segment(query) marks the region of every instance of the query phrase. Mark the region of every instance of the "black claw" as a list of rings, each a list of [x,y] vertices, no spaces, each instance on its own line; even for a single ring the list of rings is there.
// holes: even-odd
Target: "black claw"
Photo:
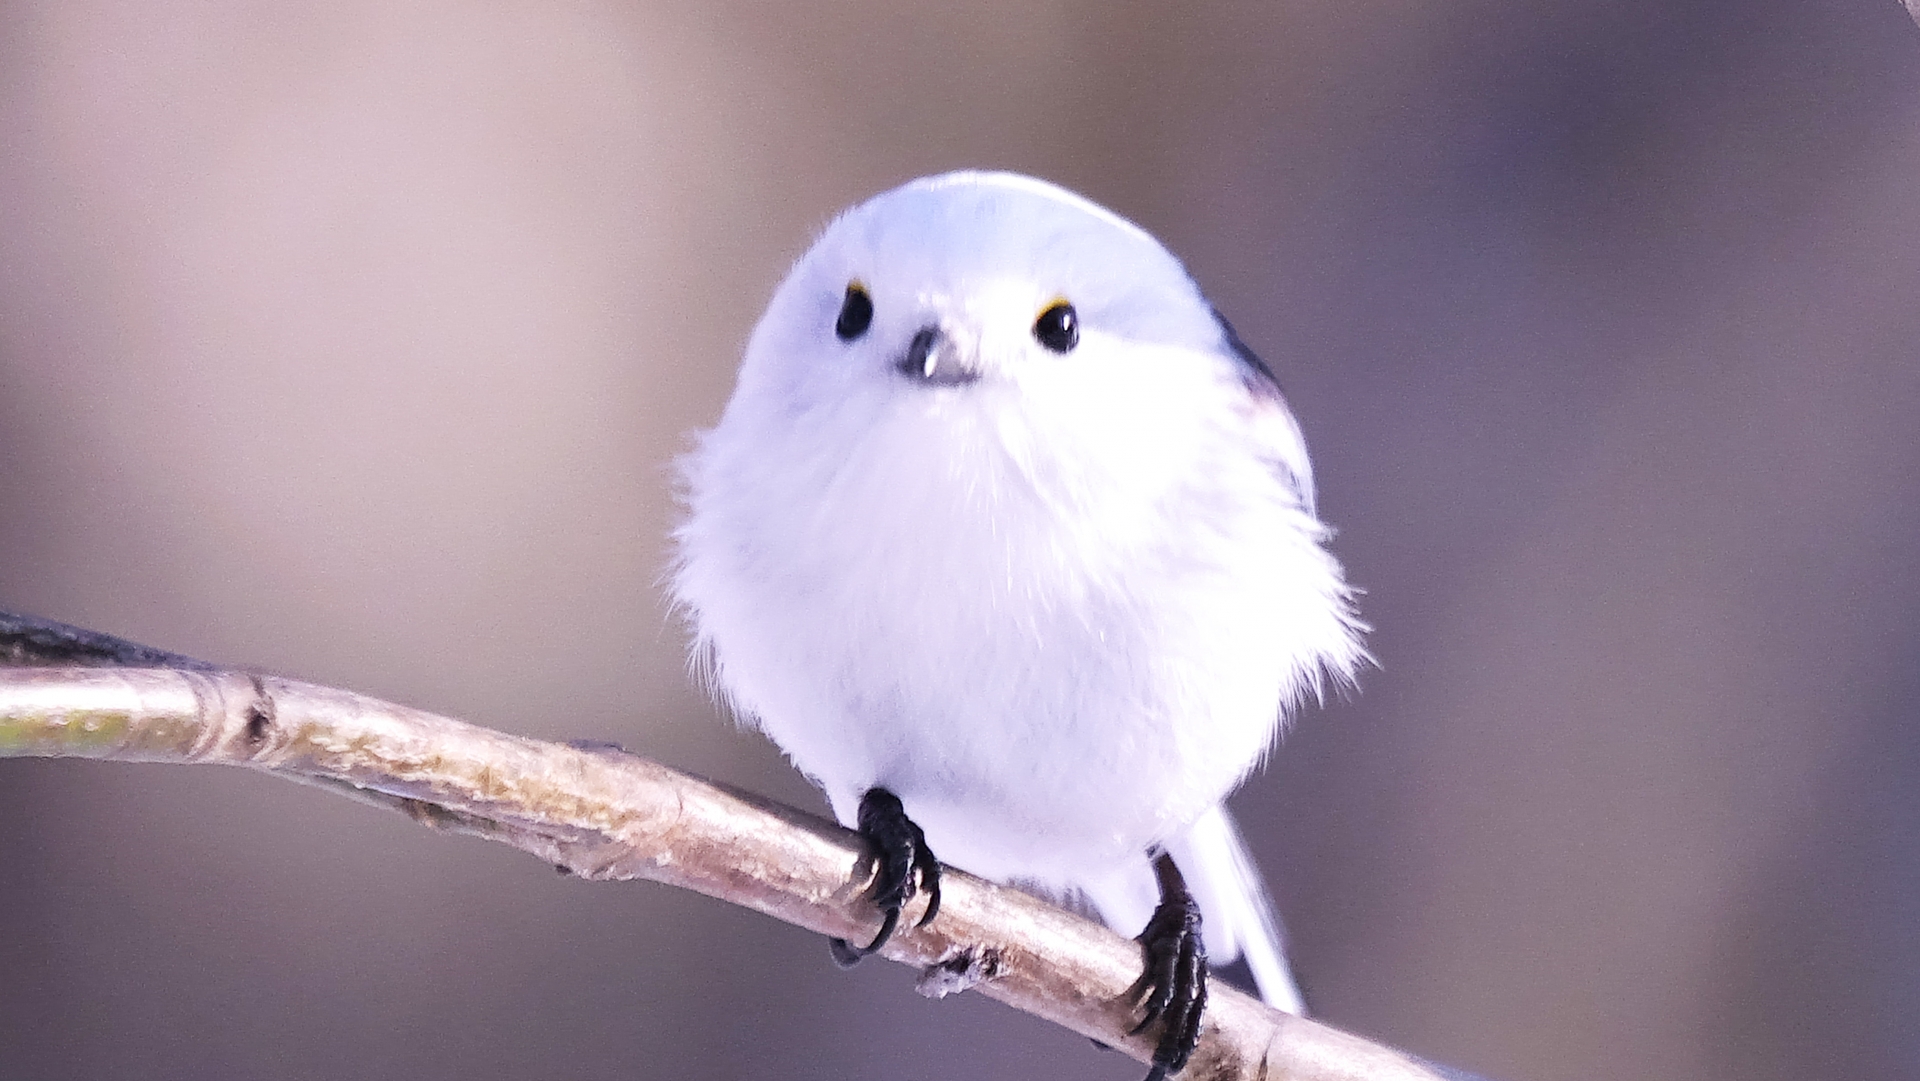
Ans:
[[[863,795],[857,817],[858,829],[877,853],[876,875],[865,896],[883,913],[883,923],[874,940],[863,948],[837,938],[830,940],[830,952],[836,964],[848,968],[883,947],[896,930],[903,907],[921,890],[929,896],[926,910],[915,926],[925,925],[938,911],[940,900],[940,865],[928,848],[922,830],[906,814],[899,798],[886,789],[875,787]]]
[[[844,939],[830,937],[829,942],[830,956],[835,965],[842,969],[850,969],[864,959],[868,952]]]
[[[923,835],[918,825],[912,825],[915,849],[914,866],[919,878],[920,888],[928,897],[926,909],[914,926],[924,926],[934,919],[939,910],[941,901],[941,874],[940,865],[927,846]]]
[[[1183,1068],[1196,1047],[1208,994],[1208,973],[1199,908],[1170,857],[1160,852],[1153,861],[1160,888],[1160,901],[1144,932],[1138,937],[1146,961],[1135,993],[1144,993],[1143,1020],[1129,1032],[1136,1036],[1159,1022],[1162,1026],[1147,1081],[1163,1081]]]

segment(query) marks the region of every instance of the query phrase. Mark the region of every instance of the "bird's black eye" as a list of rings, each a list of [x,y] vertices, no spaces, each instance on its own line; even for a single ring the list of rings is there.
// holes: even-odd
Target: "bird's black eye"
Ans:
[[[1072,305],[1062,300],[1054,303],[1041,312],[1033,326],[1033,333],[1037,341],[1045,348],[1055,353],[1064,354],[1075,348],[1079,340],[1079,325],[1076,311]]]
[[[862,336],[870,327],[874,312],[873,302],[865,288],[857,281],[847,286],[843,302],[835,324],[835,334],[843,341],[852,341]]]

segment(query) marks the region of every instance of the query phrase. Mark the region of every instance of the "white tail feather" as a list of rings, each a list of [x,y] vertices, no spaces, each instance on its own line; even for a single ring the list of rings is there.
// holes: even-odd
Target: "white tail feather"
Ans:
[[[1272,1007],[1304,1017],[1305,1004],[1285,959],[1281,929],[1261,879],[1236,828],[1224,807],[1216,807],[1182,834],[1169,841],[1166,848],[1181,871],[1200,906],[1209,958],[1221,964],[1244,955],[1263,999]]]

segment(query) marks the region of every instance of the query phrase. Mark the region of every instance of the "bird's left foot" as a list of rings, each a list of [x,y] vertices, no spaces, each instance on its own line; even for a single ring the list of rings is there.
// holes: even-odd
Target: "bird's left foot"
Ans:
[[[925,925],[935,917],[940,905],[940,865],[928,848],[922,830],[906,814],[900,800],[892,792],[876,786],[862,797],[857,817],[858,829],[875,851],[878,869],[866,895],[883,914],[883,923],[874,940],[863,948],[838,938],[829,939],[831,956],[841,967],[849,967],[882,948],[896,930],[904,905],[922,890],[929,896],[926,910],[915,926]]]
[[[1143,1020],[1129,1033],[1136,1036],[1159,1022],[1163,1026],[1146,1081],[1161,1081],[1182,1070],[1197,1044],[1208,993],[1208,966],[1202,937],[1200,909],[1171,858],[1162,852],[1153,860],[1161,897],[1153,915],[1139,939],[1145,956],[1145,970],[1134,990],[1145,995]]]

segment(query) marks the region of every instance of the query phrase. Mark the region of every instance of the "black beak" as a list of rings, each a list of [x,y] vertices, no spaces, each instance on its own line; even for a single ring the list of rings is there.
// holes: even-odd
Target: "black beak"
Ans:
[[[949,339],[935,326],[927,326],[919,330],[910,342],[909,349],[898,365],[902,372],[916,381],[943,386],[961,385],[976,381],[981,375],[978,371],[963,364]]]

